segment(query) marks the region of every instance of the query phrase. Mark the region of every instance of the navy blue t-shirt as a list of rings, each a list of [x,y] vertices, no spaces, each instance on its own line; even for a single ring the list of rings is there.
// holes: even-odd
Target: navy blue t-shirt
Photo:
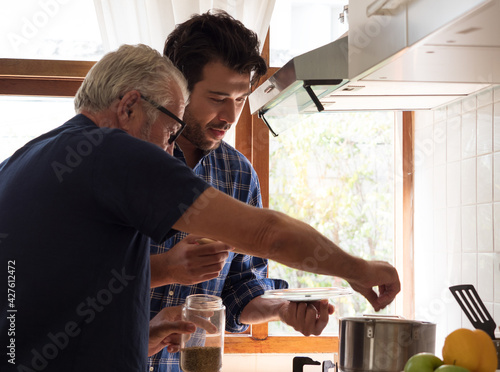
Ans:
[[[0,335],[2,350],[0,371],[103,371],[138,372],[146,369],[149,313],[149,237],[161,242],[172,234],[171,227],[200,194],[209,186],[183,164],[155,145],[137,139],[118,129],[99,128],[84,115],[77,115],[62,126],[31,141],[0,165],[0,264],[2,269]]]

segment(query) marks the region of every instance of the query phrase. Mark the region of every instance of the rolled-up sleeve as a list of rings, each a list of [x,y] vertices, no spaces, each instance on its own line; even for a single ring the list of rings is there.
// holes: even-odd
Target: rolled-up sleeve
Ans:
[[[245,331],[249,326],[239,322],[241,312],[250,301],[263,294],[266,290],[281,289],[288,288],[288,284],[284,280],[267,278],[267,259],[245,255],[236,254],[232,261],[230,270],[225,282],[221,296],[226,307],[226,331],[235,333]]]

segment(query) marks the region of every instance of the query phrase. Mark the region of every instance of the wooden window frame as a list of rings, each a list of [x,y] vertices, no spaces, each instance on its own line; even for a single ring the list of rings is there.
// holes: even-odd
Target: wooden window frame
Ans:
[[[17,59],[0,59],[0,94],[61,97],[73,97],[88,71],[95,62],[77,61],[35,60]],[[338,337],[324,336],[313,337],[293,336],[268,336],[268,324],[252,325],[249,332],[243,334],[229,335],[225,338],[225,353],[331,353],[338,352],[339,341]],[[414,117],[413,112],[404,112],[403,117],[402,145],[403,149],[403,225],[403,266],[404,270],[403,283],[403,311],[407,317],[412,318],[413,312],[413,225],[413,165]],[[263,203],[264,207],[269,207],[269,131],[265,124],[255,115],[251,115],[247,101],[237,126],[235,136],[236,146],[252,163],[260,179]],[[269,36],[265,42],[263,56],[269,61]],[[261,79],[262,83],[278,69],[270,68],[267,75]]]
[[[0,59],[0,95],[20,95],[66,97],[73,97],[81,84],[85,76],[95,62],[83,61],[34,60],[22,59]]]

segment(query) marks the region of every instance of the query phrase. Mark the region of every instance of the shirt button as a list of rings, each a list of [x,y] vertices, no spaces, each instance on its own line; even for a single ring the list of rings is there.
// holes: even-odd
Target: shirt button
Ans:
[[[154,371],[154,367],[150,367],[149,370],[149,371],[153,372],[151,371]]]
[[[174,291],[169,291],[169,295],[172,296],[174,295]]]

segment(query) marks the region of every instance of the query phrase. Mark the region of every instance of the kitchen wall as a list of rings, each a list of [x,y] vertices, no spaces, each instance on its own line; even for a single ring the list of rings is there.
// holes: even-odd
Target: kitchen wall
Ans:
[[[437,336],[436,353],[440,355],[445,336],[456,328],[473,328],[447,287],[458,284],[473,284],[496,322],[500,325],[500,85],[435,110],[416,112],[415,151],[415,183],[414,204],[415,210],[414,229],[415,285],[415,319],[437,322]]]

